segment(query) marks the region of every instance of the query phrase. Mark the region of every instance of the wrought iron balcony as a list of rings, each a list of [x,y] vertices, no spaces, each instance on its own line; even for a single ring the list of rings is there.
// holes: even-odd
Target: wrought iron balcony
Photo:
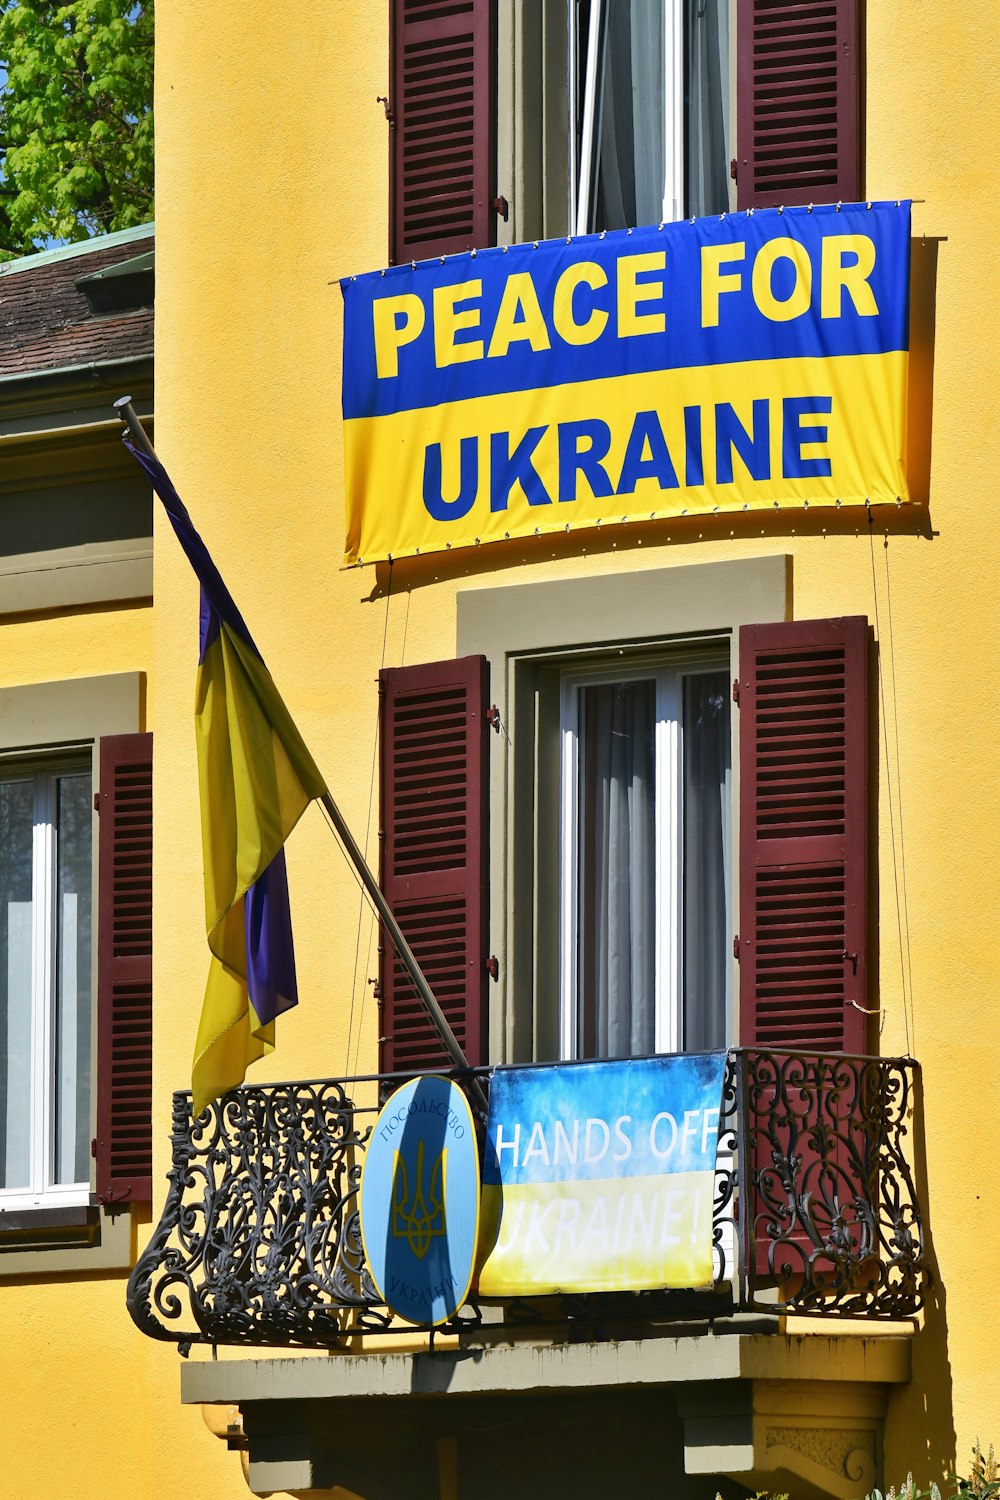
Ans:
[[[441,1332],[471,1332],[488,1321],[491,1330],[533,1323],[548,1337],[584,1336],[595,1327],[674,1323],[749,1311],[896,1319],[913,1315],[921,1307],[924,1281],[923,1238],[911,1158],[917,1064],[910,1060],[735,1049],[728,1053],[717,1163],[714,1211],[715,1288],[708,1293],[645,1292],[514,1300],[488,1311],[472,1299]],[[185,1354],[193,1343],[347,1348],[350,1338],[406,1329],[381,1303],[365,1266],[356,1202],[363,1159],[380,1096],[403,1079],[384,1076],[240,1087],[192,1121],[188,1093],[174,1095],[170,1185],[160,1222],[129,1280],[128,1307],[140,1330],[155,1338],[176,1341]],[[489,1070],[480,1070],[479,1079],[488,1090]]]

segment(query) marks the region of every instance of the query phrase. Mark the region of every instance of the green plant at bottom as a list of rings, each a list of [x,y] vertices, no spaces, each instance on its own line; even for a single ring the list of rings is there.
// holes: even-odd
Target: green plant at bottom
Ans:
[[[764,1492],[758,1491],[752,1498],[752,1500],[790,1500],[790,1496],[786,1493],[778,1494],[772,1494],[769,1492]],[[722,1500],[722,1497],[717,1493],[715,1500]]]
[[[946,1482],[948,1487],[945,1492],[933,1481],[927,1490],[917,1489],[911,1473],[907,1474],[906,1480],[898,1492],[891,1486],[884,1496],[877,1488],[866,1496],[864,1500],[1000,1500],[1000,1476],[993,1446],[984,1454],[978,1441],[974,1444],[971,1473],[967,1479],[953,1473]]]
[[[917,1489],[912,1473],[908,1473],[905,1481],[898,1490],[891,1486],[885,1494],[876,1489],[866,1495],[865,1500],[1000,1500],[1000,1470],[992,1444],[984,1455],[978,1440],[973,1447],[972,1469],[967,1479],[953,1473],[946,1482],[948,1488],[944,1491],[933,1481],[927,1489]],[[791,1500],[787,1493],[778,1495],[757,1491],[752,1500]],[[718,1493],[714,1500],[722,1500]]]

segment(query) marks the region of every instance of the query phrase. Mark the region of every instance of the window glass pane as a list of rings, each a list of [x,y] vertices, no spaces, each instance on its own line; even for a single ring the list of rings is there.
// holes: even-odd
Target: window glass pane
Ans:
[[[662,219],[665,175],[664,0],[615,0],[603,6],[594,135],[595,184],[591,199],[592,229],[610,229],[657,223]]]
[[[91,888],[92,784],[90,775],[71,775],[58,778],[57,819],[57,888],[55,1004],[55,1181],[58,1185],[86,1182],[89,1177],[90,1110],[91,962]]]
[[[684,1049],[694,1051],[723,1048],[727,1043],[730,975],[729,948],[732,930],[729,903],[731,874],[729,674],[723,671],[684,676],[682,699],[683,773],[682,887]]]
[[[577,1054],[583,1057],[619,1057],[653,1052],[655,1039],[655,685],[652,679],[579,688],[579,724]]]
[[[34,813],[34,785],[32,781],[0,781],[0,1188],[26,1188],[30,1181],[32,952],[32,856]]]
[[[729,148],[729,0],[685,0],[686,150],[686,188],[687,214],[695,216],[723,213],[729,211],[729,164],[732,153]]]

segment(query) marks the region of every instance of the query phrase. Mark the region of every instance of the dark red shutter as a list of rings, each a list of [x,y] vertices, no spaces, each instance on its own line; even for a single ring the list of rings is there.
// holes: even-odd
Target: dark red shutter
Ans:
[[[488,662],[478,656],[431,664],[380,672],[381,818],[381,885],[437,1000],[471,1064],[482,1064],[487,1058],[486,993],[488,870],[488,812],[487,747]],[[450,1067],[450,1060],[409,978],[383,932],[380,965],[380,1072]]]
[[[737,145],[737,200],[739,208],[858,200],[860,194],[859,29],[857,0],[738,0]]]
[[[393,264],[490,245],[495,239],[495,0],[391,0],[392,148],[390,207],[390,254]]]
[[[102,738],[100,745],[98,912],[98,1071],[96,1156],[98,1201],[150,1201],[152,1190],[152,734],[133,734]]]
[[[871,1006],[866,992],[868,825],[867,749],[868,737],[867,690],[868,624],[862,617],[742,627],[740,639],[740,931],[741,1044],[768,1049],[865,1052],[866,1018],[858,1008]]]

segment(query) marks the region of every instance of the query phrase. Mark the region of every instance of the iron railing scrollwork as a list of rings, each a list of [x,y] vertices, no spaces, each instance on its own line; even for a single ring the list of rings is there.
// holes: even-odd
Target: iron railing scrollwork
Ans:
[[[530,1322],[564,1337],[582,1336],[591,1328],[717,1317],[734,1309],[897,1318],[913,1315],[921,1305],[924,1273],[921,1219],[909,1155],[916,1069],[914,1061],[736,1049],[728,1055],[723,1092],[713,1214],[714,1292],[644,1292],[511,1300],[489,1318],[513,1326]],[[356,1202],[365,1148],[384,1087],[404,1080],[361,1078],[240,1087],[191,1120],[189,1094],[174,1095],[168,1194],[161,1218],[128,1283],[128,1310],[144,1333],[188,1347],[191,1343],[338,1348],[354,1338],[404,1328],[379,1299],[366,1267]],[[482,1322],[482,1309],[471,1300],[442,1331],[467,1331]]]
[[[889,1318],[911,1316],[921,1306],[923,1282],[922,1225],[909,1155],[917,1064],[907,1060],[745,1050],[741,1055],[741,1151],[746,1167],[748,1209],[743,1221],[749,1289],[754,1305],[761,1305],[755,1292],[762,1280],[778,1288],[778,1305],[797,1311]]]

